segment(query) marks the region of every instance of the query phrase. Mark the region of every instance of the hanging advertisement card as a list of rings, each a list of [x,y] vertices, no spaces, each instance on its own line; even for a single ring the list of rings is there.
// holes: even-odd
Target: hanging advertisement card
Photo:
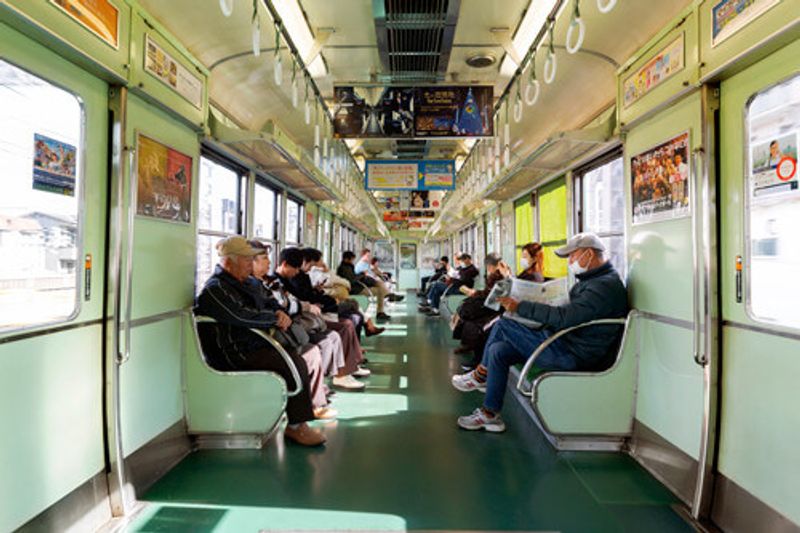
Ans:
[[[631,158],[632,200],[633,223],[636,224],[683,217],[690,215],[690,186],[691,172],[688,164],[689,150],[689,133],[685,132],[669,140]]]
[[[412,190],[417,188],[419,169],[419,162],[415,161],[403,162],[391,160],[389,161],[367,161],[366,168],[366,188],[376,190],[396,190],[401,189]]]
[[[438,162],[434,161],[425,161],[423,164],[423,179],[422,188],[427,189],[453,189],[455,186],[455,162],[451,160]]]
[[[371,101],[367,92],[362,92],[351,86],[337,86],[334,90],[334,138],[408,138],[413,136],[413,111],[417,91],[413,88],[388,87],[383,89],[377,99]]]
[[[73,19],[114,49],[118,49],[119,41],[119,10],[108,0],[49,0],[51,4],[56,6]]]
[[[33,189],[41,191],[50,192],[68,196],[74,196],[75,192],[77,161],[77,150],[75,146],[35,133],[34,138],[33,181]]]
[[[427,87],[419,89],[418,105],[415,111],[415,136],[420,137],[485,137],[493,135],[492,109],[493,105],[493,86],[454,86],[452,87]]]
[[[751,166],[750,173],[750,181],[754,197],[794,191],[798,190],[797,160],[798,156],[798,132],[793,132],[781,135],[762,143],[752,145],[750,157]]]
[[[626,108],[651,91],[656,87],[683,69],[685,65],[684,58],[684,34],[681,34],[677,39],[661,50],[649,61],[632,75],[625,79],[623,86],[623,101]]]
[[[712,7],[712,23],[711,46],[715,47],[746,26],[755,19],[780,2],[780,0],[722,0]]]
[[[139,133],[137,137],[137,214],[172,221],[189,223],[191,215],[191,195],[193,162],[192,158]]]
[[[198,109],[202,108],[202,98],[203,84],[201,79],[193,74],[170,55],[148,35],[145,35],[145,44],[146,50],[144,62],[144,69],[180,95]]]

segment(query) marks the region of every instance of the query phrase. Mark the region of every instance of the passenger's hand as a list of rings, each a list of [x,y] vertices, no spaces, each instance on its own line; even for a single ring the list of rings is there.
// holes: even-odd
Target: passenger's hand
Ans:
[[[289,328],[292,323],[291,319],[285,312],[281,311],[277,311],[276,314],[277,321],[276,322],[276,326],[283,331],[285,331]]]
[[[477,292],[477,290],[475,289],[466,288],[464,292],[468,297],[470,297],[474,296]]]
[[[317,316],[321,315],[321,309],[318,305],[314,304],[308,306],[308,312],[312,314]]]
[[[508,278],[512,276],[512,272],[508,264],[503,261],[500,261],[498,265],[498,269],[502,275],[503,277]]]
[[[520,302],[510,297],[501,297],[496,300],[509,312],[516,312]]]

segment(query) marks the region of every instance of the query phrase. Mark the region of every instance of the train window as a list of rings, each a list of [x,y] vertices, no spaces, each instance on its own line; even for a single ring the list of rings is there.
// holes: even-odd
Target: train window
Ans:
[[[275,190],[257,181],[255,188],[254,207],[254,223],[253,232],[254,236],[260,239],[271,241],[276,240],[277,236],[276,227],[277,229],[277,210],[279,195]]]
[[[0,167],[3,171],[3,193],[0,197],[0,252],[3,258],[0,262],[0,331],[67,320],[78,312],[78,281],[80,254],[80,209],[83,142],[83,107],[75,95],[0,59]]]
[[[624,169],[622,157],[616,154],[611,158],[577,173],[576,178],[576,227],[579,232],[586,231],[596,233],[607,247],[608,258],[623,278],[626,271],[625,240],[624,235]]]
[[[298,202],[288,197],[287,202],[285,228],[285,240],[287,245],[299,245],[302,239],[302,228],[303,206]]]
[[[800,328],[800,319],[795,304],[800,298],[800,279],[796,276],[800,268],[800,232],[796,231],[800,224],[800,178],[797,171],[798,145],[800,138],[800,74],[757,95],[750,100],[746,118],[747,162],[747,214],[746,218],[748,291],[748,313],[756,320]]]
[[[199,291],[212,273],[218,259],[215,247],[220,238],[241,233],[241,211],[240,207],[243,173],[210,156],[203,155],[200,160],[197,251],[196,290]]]

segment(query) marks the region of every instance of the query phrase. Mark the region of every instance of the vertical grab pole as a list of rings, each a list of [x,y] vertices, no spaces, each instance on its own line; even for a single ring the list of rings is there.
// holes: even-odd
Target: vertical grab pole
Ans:
[[[697,337],[695,341],[700,354],[695,360],[703,369],[703,414],[701,430],[700,451],[695,491],[691,511],[692,517],[699,521],[709,516],[713,500],[714,476],[716,458],[718,415],[719,340],[719,309],[717,217],[716,166],[716,137],[715,122],[716,112],[719,108],[719,88],[704,85],[701,92],[702,100],[701,108],[702,140],[702,174],[698,173],[701,181],[696,189],[699,193],[698,203],[701,211],[694,215],[699,217],[700,231],[699,239],[701,247],[698,251],[702,252],[702,272],[696,271],[695,276],[702,276],[702,292],[698,294],[702,312],[702,344]],[[695,328],[701,327],[696,323]]]
[[[105,341],[104,359],[105,371],[104,390],[105,402],[105,441],[109,497],[113,516],[120,517],[128,515],[130,499],[126,493],[127,479],[124,463],[124,453],[122,444],[120,382],[120,364],[122,324],[122,280],[123,276],[122,251],[124,235],[124,197],[126,170],[126,161],[129,151],[125,143],[127,124],[127,89],[123,87],[114,87],[110,89],[109,106],[112,115],[110,167],[108,230],[108,255],[106,279],[106,303],[104,331]]]

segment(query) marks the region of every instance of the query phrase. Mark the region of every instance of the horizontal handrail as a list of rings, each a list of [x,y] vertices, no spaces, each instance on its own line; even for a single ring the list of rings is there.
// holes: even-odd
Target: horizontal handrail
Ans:
[[[278,341],[273,338],[274,328],[267,332],[254,328],[249,328],[249,330],[266,341],[281,355],[288,367],[296,386],[295,391],[289,391],[287,386],[287,396],[292,397],[298,395],[303,389],[302,382],[299,373],[295,364],[288,353]],[[214,324],[220,323],[212,317],[197,315],[194,318],[195,324],[203,323]],[[199,341],[199,334],[198,336],[198,345],[202,351],[202,346]]]
[[[559,338],[570,332],[589,326],[602,325],[624,325],[623,334],[615,362],[619,360],[620,355],[624,347],[626,335],[631,320],[636,311],[631,311],[625,318],[607,319],[598,319],[560,330],[553,335],[549,337],[536,348],[521,370],[516,387],[521,394],[527,397],[533,397],[533,386],[529,389],[524,389],[524,384],[531,367],[534,363],[537,357],[549,346]]]

